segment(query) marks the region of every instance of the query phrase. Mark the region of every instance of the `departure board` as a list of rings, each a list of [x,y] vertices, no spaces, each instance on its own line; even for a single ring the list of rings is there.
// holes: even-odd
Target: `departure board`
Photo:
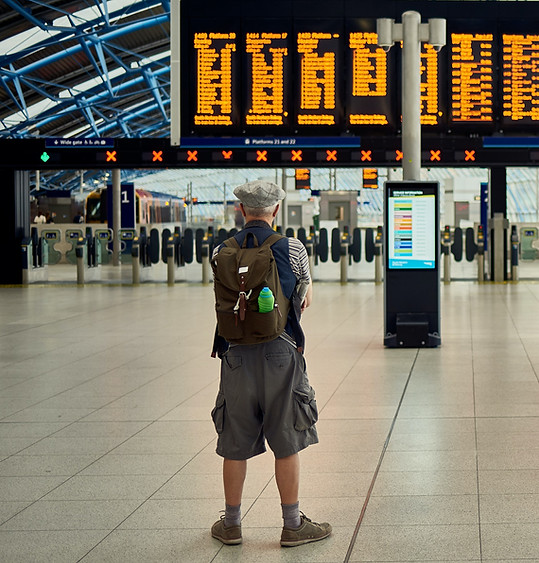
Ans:
[[[539,35],[503,34],[503,121],[504,125],[516,123],[530,125],[539,123]]]
[[[290,75],[284,70],[288,67],[289,53],[287,32],[274,33],[268,32],[253,32],[246,34],[247,74],[251,77],[247,91],[247,102],[246,125],[269,126],[283,126],[289,124],[289,113],[287,108],[288,100],[288,86],[284,79]]]
[[[233,70],[232,65],[233,55],[237,49],[235,33],[223,33],[210,32],[208,33],[195,33],[193,43],[196,54],[197,65],[196,70],[197,83],[196,92],[196,112],[193,119],[196,125],[209,126],[215,125],[230,126],[234,124],[233,103]]]
[[[348,91],[347,104],[348,110],[347,121],[348,125],[389,125],[393,120],[390,97],[388,89],[388,55],[377,43],[377,34],[373,32],[351,32],[348,39],[351,52],[351,62],[349,69],[348,79],[350,84]]]
[[[494,77],[493,34],[452,33],[450,46],[452,65],[450,78],[452,119],[455,123],[471,122],[482,123],[488,122],[492,123],[494,119],[493,106],[493,83]]]
[[[440,107],[440,74],[438,66],[438,54],[430,44],[423,44],[421,52],[421,58],[420,71],[421,75],[420,94],[421,109],[420,116],[420,121],[422,125],[440,125],[443,116],[443,112]]]
[[[337,74],[340,37],[339,33],[308,31],[298,32],[296,46],[299,64],[299,108],[297,114],[297,125],[336,126],[339,118],[337,104]]]
[[[401,3],[381,0],[366,8],[363,3],[337,0],[330,4],[317,0],[275,0],[265,7],[249,0],[231,0],[226,4],[216,0],[181,0],[180,7],[182,16],[179,20],[181,81],[181,138],[239,138],[247,140],[269,137],[274,140],[260,143],[281,146],[295,143],[294,139],[313,137],[359,138],[368,135],[400,134],[402,123],[402,48],[400,40],[389,51],[378,47],[376,18],[387,17],[402,22]],[[413,4],[425,24],[431,18],[445,17],[447,44],[440,50],[422,41],[420,59],[420,116],[423,134],[444,135],[490,135],[530,133],[539,122],[539,11],[536,15],[527,3],[485,3],[473,0],[463,3],[444,1],[431,2],[419,0]]]

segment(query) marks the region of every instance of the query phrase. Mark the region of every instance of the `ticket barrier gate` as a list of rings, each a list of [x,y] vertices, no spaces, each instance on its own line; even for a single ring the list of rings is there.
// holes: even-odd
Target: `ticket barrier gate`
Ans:
[[[109,247],[111,240],[112,242],[113,233],[112,229],[106,228],[95,229],[95,244],[100,247],[101,264],[110,264],[112,257],[112,252],[109,251]]]
[[[67,229],[65,233],[65,241],[71,245],[70,249],[67,250],[66,255],[66,260],[71,264],[77,264],[77,247],[79,239],[83,237],[83,231],[79,228],[74,229]]]
[[[333,262],[340,262],[340,283],[343,284],[348,282],[348,265],[351,260],[351,256],[349,251],[351,243],[349,228],[344,226],[342,234],[338,228],[332,229],[332,237],[331,254]]]
[[[522,260],[535,260],[539,258],[539,228],[531,226],[520,227],[520,256]]]
[[[88,281],[99,281],[101,278],[102,247],[97,237],[92,235],[91,227],[87,227],[85,236],[78,239],[75,250],[77,262],[77,285],[83,285]]]
[[[478,281],[484,281],[484,263],[485,241],[484,231],[482,225],[478,225],[477,235],[473,227],[466,228],[465,232],[459,227],[455,228],[452,233],[449,225],[446,225],[441,236],[441,253],[443,257],[444,268],[443,279],[445,284],[451,283],[451,254],[456,262],[460,262],[464,255],[469,263],[477,259],[478,275]],[[463,247],[463,238],[465,242]]]
[[[308,254],[310,271],[312,277],[314,269],[314,265],[318,263],[318,257],[315,252],[316,242],[316,234],[313,226],[311,226],[308,235],[303,227],[298,229],[297,237],[304,245]]]
[[[56,229],[41,229],[41,238],[47,241],[48,251],[48,265],[54,265],[59,263],[61,259],[62,255],[59,251],[55,249],[55,245],[61,242],[61,234],[60,230]]]
[[[197,229],[195,233],[196,261],[202,265],[202,284],[208,284],[210,280],[210,260],[214,247],[214,234],[213,227],[209,227],[206,232],[202,229]]]
[[[31,283],[46,281],[48,280],[48,243],[46,239],[37,235],[37,229],[32,228],[32,235],[24,238],[21,244],[22,272],[22,281],[23,285],[28,285]]]
[[[121,229],[120,234],[122,240],[129,241],[131,247],[132,269],[132,280],[134,285],[138,285],[142,281],[150,279],[152,265],[160,263],[160,254],[159,231],[156,229],[151,229],[149,235],[145,227],[141,227],[138,237],[134,229]]]

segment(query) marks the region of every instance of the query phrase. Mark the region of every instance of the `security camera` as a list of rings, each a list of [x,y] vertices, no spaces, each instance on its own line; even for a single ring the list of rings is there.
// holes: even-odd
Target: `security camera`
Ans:
[[[384,52],[388,53],[390,50],[392,46],[390,45],[380,45],[380,46]]]
[[[445,45],[432,45],[433,48],[436,53],[439,53],[443,47]]]

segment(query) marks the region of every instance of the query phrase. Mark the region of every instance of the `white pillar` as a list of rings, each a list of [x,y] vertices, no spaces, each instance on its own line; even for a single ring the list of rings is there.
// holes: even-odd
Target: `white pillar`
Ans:
[[[403,180],[420,180],[421,158],[420,96],[420,39],[419,35],[420,13],[413,11],[408,11],[402,14],[403,36],[402,73],[403,77],[402,98],[402,138],[403,160]]]

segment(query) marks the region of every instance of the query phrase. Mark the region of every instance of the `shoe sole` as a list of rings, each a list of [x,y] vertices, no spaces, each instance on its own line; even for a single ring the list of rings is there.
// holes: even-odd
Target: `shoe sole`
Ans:
[[[228,545],[238,545],[242,543],[242,538],[230,539],[226,539],[216,535],[212,534],[212,537],[222,542],[223,544]]]
[[[290,541],[282,541],[281,539],[281,546],[284,547],[294,547],[318,541],[325,539],[331,535],[331,531],[325,535],[320,537],[300,540]]]

